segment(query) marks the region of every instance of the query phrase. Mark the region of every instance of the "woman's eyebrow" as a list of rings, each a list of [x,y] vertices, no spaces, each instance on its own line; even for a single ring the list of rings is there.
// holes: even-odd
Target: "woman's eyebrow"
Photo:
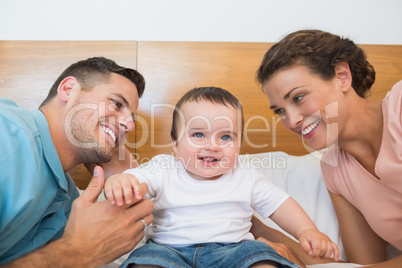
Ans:
[[[285,100],[289,98],[291,93],[295,90],[299,88],[301,88],[301,86],[297,86],[299,87],[296,87],[289,91],[284,97]],[[270,108],[272,110],[276,109],[278,107],[275,105],[271,105]]]
[[[289,99],[290,96],[292,92],[304,86],[298,86],[292,89],[284,96],[284,100]],[[270,109],[273,110],[277,109],[277,105],[272,105],[271,104]]]
[[[295,90],[301,87],[299,86],[297,87],[296,87],[289,91],[284,97],[284,99],[288,99],[289,98],[291,93]]]

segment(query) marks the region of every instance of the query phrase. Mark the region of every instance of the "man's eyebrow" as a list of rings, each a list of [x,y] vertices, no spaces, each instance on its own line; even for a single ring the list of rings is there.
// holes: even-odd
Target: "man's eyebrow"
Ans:
[[[125,106],[129,107],[129,104],[125,97],[121,94],[119,93],[113,93],[111,94],[115,95],[120,98],[125,105]]]

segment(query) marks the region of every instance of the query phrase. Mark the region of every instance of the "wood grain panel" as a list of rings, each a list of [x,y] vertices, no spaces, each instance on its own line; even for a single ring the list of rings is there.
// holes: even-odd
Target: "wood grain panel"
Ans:
[[[395,84],[402,79],[402,46],[398,45],[359,45],[363,48],[367,55],[368,61],[373,65],[376,72],[376,79],[374,85],[372,86],[370,99],[380,99],[384,98],[386,94],[392,87]]]
[[[136,54],[137,42],[127,42],[67,41],[0,41],[0,96],[12,99],[20,105],[29,109],[36,109],[47,95],[49,89],[57,78],[68,66],[76,61],[96,56],[104,56],[114,60],[119,64],[127,67],[136,68]],[[76,183],[79,188],[83,189],[87,186],[90,176],[84,167],[81,165],[70,172]]]

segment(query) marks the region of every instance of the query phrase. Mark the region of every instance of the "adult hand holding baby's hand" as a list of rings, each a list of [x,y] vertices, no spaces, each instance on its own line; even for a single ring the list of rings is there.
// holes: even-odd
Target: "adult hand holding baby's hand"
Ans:
[[[72,207],[68,221],[62,238],[51,243],[49,243],[50,247],[43,247],[48,250],[45,256],[58,256],[53,258],[66,264],[72,262],[71,267],[75,267],[79,264],[83,267],[95,267],[103,265],[132,250],[145,235],[144,226],[149,224],[153,221],[152,211],[154,207],[152,201],[142,198],[146,193],[148,188],[146,184],[137,184],[141,187],[136,189],[141,197],[136,200],[132,200],[132,205],[128,207],[122,207],[111,205],[109,201],[105,201],[97,202],[98,197],[104,187],[104,177],[102,168],[96,167],[92,179],[84,193],[74,201]],[[63,256],[75,256],[72,258],[63,258]],[[119,178],[123,174],[115,175]]]
[[[112,204],[116,204],[118,206],[123,206],[125,202],[127,205],[131,205],[137,200],[141,200],[147,192],[147,187],[146,183],[140,183],[137,178],[130,174],[115,174],[106,180],[105,187],[105,193],[106,197]]]

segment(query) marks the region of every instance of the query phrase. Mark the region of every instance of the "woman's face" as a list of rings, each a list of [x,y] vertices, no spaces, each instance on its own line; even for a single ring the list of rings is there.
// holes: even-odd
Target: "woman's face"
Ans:
[[[336,78],[326,81],[314,74],[305,66],[297,65],[279,71],[271,78],[263,84],[263,90],[268,97],[270,102],[270,109],[280,117],[281,121],[285,128],[303,137],[310,147],[316,150],[324,149],[335,143],[338,137],[339,107],[340,101],[343,95],[342,90],[337,85]]]

